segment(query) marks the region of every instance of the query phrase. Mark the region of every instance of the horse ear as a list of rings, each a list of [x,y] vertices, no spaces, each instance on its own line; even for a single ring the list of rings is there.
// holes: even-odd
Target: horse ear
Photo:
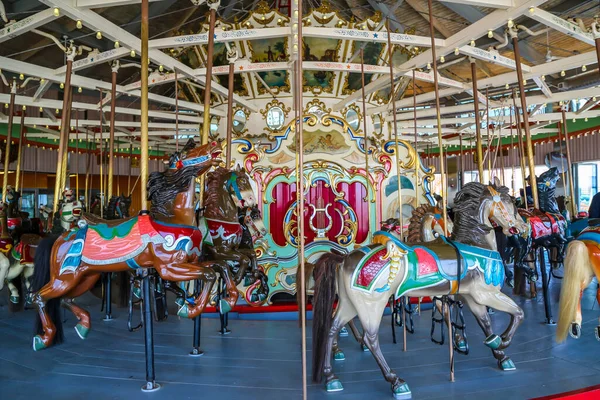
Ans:
[[[236,164],[235,171],[237,172],[241,172],[241,166],[238,164]]]
[[[492,185],[496,187],[500,187],[501,185],[501,183],[497,176],[494,176],[492,179]]]

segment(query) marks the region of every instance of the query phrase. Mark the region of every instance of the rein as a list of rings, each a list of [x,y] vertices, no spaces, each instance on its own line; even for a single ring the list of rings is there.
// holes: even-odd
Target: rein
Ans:
[[[233,190],[239,202],[243,201],[243,200],[239,187],[237,183],[237,175],[234,171],[228,180],[226,184],[226,190],[230,191],[228,190],[233,187]]]

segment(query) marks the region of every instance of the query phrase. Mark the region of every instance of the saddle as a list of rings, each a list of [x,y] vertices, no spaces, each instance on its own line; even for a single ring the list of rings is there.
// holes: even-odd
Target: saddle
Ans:
[[[82,218],[91,226],[96,226],[104,223],[107,227],[112,228],[124,223],[128,222],[137,217],[136,215],[126,218],[110,220],[103,219],[93,214],[89,213],[83,213]]]

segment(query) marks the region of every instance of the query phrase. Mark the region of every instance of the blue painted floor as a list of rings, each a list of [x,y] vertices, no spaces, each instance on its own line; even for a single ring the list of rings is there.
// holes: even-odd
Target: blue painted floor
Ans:
[[[192,322],[172,316],[165,322],[155,323],[156,361],[156,378],[163,386],[158,392],[146,394],[139,391],[145,377],[144,360],[144,342],[142,332],[128,333],[125,309],[115,309],[113,322],[102,322],[98,298],[84,296],[79,304],[86,304],[93,316],[93,328],[87,340],[81,341],[72,328],[76,322],[71,314],[66,314],[66,343],[34,354],[31,347],[33,310],[12,314],[4,307],[0,307],[0,399],[7,399],[144,399],[301,399],[301,347],[300,332],[295,321],[234,320],[230,322],[231,334],[224,337],[217,334],[218,319],[203,318],[201,346],[205,353],[204,357],[192,358],[188,356],[192,339]],[[526,314],[526,320],[520,328],[508,353],[517,365],[517,372],[499,371],[489,350],[482,343],[484,336],[469,312],[465,312],[471,353],[467,356],[456,355],[456,383],[449,382],[447,346],[434,345],[430,340],[431,310],[415,317],[416,333],[408,336],[408,352],[403,352],[400,344],[392,344],[389,315],[385,317],[380,331],[382,348],[389,363],[411,387],[414,399],[524,399],[572,390],[600,383],[600,343],[595,340],[593,331],[600,313],[589,292],[586,296],[582,339],[558,345],[554,342],[554,327],[544,325],[543,303],[541,297],[537,301],[518,299]],[[353,399],[393,399],[391,392],[370,353],[363,353],[352,337],[340,339],[347,360],[333,366],[346,389],[342,392],[327,394],[321,385],[309,385],[308,398],[324,400]],[[497,312],[492,318],[498,334],[505,328],[508,318]],[[560,287],[554,283],[552,293],[555,300]],[[310,329],[307,334],[310,360]]]

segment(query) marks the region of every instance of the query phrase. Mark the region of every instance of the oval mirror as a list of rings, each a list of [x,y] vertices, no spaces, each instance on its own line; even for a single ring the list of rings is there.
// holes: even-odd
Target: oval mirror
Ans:
[[[233,128],[234,132],[238,133],[242,133],[244,130],[247,120],[246,113],[242,110],[240,109],[235,112],[233,122]]]
[[[210,122],[210,132],[211,134],[215,134],[217,131],[219,127],[219,120],[216,116],[212,116]]]
[[[382,132],[383,125],[381,116],[377,114],[373,116],[374,132],[374,133],[379,134],[383,133]]]
[[[354,109],[350,108],[346,113],[345,118],[349,126],[356,132],[359,128],[359,123],[360,123],[358,114]]]
[[[274,106],[269,109],[266,116],[266,121],[267,125],[271,130],[276,131],[280,130],[284,124],[285,116],[284,112],[282,108],[278,106]]]

